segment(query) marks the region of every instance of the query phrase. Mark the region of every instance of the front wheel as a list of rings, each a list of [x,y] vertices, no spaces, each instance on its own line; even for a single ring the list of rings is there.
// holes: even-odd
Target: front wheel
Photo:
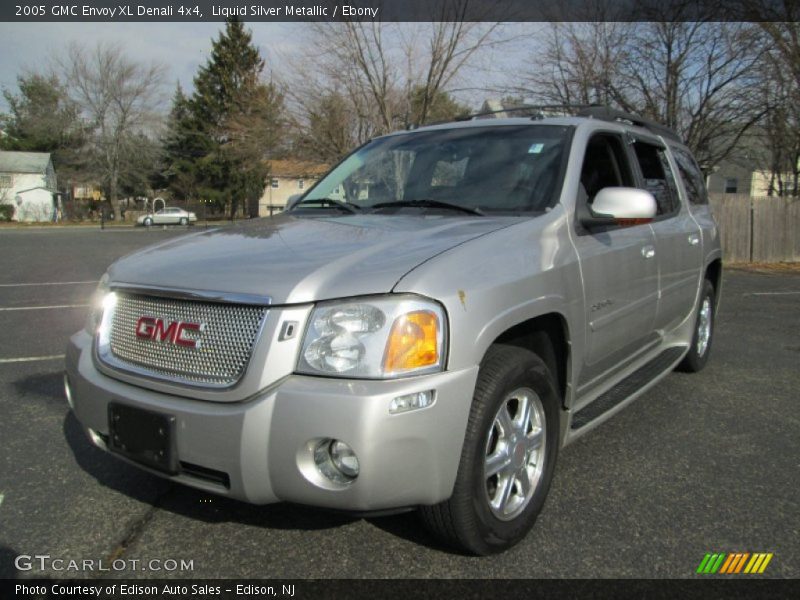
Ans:
[[[188,223],[188,219],[184,217],[180,219],[180,225],[182,226],[186,226]]]
[[[520,541],[532,527],[543,506],[553,474],[559,442],[559,408],[558,397],[552,376],[543,361],[530,351],[511,346],[495,345],[490,348],[482,362],[468,424],[458,473],[452,498],[438,505],[422,508],[422,515],[428,527],[445,542],[469,553],[485,555],[504,551]]]
[[[695,326],[692,342],[689,351],[677,368],[679,371],[690,372],[698,372],[704,368],[710,353],[714,330],[715,289],[710,281],[704,280]]]

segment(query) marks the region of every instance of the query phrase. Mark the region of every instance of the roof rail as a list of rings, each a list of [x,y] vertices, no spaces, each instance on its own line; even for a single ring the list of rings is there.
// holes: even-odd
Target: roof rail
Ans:
[[[526,111],[537,112],[530,118],[543,118],[542,112],[560,110],[572,113],[576,111],[601,106],[596,104],[562,105],[558,104],[530,105],[521,105],[476,113],[455,117],[454,121],[467,121],[486,116],[490,116],[503,113]]]
[[[593,106],[584,108],[577,113],[576,116],[587,117],[613,122],[627,122],[633,125],[645,128],[658,135],[683,143],[683,141],[677,133],[672,129],[647,118],[636,115],[604,106]]]
[[[437,125],[455,121],[462,122],[503,113],[526,111],[536,112],[529,118],[536,119],[543,119],[545,112],[554,111],[561,111],[579,117],[587,117],[612,122],[624,122],[650,130],[652,133],[683,143],[679,135],[672,129],[647,118],[599,104],[557,104],[529,105],[525,104],[517,106],[458,116],[450,120],[438,121],[426,125]],[[410,129],[418,127],[414,125],[408,128]]]

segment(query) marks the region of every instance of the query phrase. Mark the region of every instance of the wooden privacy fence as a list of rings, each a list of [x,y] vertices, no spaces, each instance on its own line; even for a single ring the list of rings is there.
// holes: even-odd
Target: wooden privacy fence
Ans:
[[[715,218],[719,226],[724,260],[728,262],[791,262],[800,261],[800,198],[772,197],[750,197],[745,195],[725,194],[710,194],[710,204]]]

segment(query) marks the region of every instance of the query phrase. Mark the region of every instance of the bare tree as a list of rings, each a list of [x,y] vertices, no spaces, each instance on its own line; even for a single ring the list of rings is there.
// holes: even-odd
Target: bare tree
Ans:
[[[91,49],[72,43],[62,57],[56,59],[75,101],[80,106],[82,116],[90,130],[88,138],[90,163],[90,170],[103,181],[110,201],[117,215],[120,215],[120,179],[127,159],[136,153],[141,135],[152,131],[160,119],[157,110],[161,101],[160,92],[165,68],[160,64],[143,65],[127,59],[120,46],[99,43]]]
[[[512,90],[547,101],[568,104],[600,103],[613,106],[660,121],[675,129],[695,152],[706,169],[730,157],[741,140],[768,111],[754,92],[764,46],[758,28],[751,24],[665,21],[639,23],[556,23],[552,25],[536,68],[525,84]]]
[[[800,28],[798,6],[794,7],[796,12],[788,15],[793,21],[764,21],[759,24],[769,40],[760,72],[761,79],[759,87],[764,104],[770,107],[770,112],[764,122],[764,145],[767,149],[765,158],[769,168],[769,194],[797,196],[800,190]]]
[[[311,25],[314,44],[302,57],[289,62],[289,73],[284,73],[287,98],[294,117],[294,126],[303,131],[306,140],[314,141],[318,132],[326,132],[325,153],[342,155],[342,147],[350,148],[375,136],[413,124],[422,124],[443,113],[462,110],[449,96],[461,75],[474,65],[483,51],[505,43],[508,39],[499,23],[467,22],[464,18],[471,3],[467,0],[453,0],[438,5],[440,10],[428,23],[384,23],[376,21],[353,21],[338,23],[316,23]],[[335,126],[347,128],[347,135],[331,135]]]

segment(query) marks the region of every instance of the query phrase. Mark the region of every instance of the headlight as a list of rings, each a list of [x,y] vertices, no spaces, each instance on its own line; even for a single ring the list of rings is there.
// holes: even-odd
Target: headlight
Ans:
[[[442,307],[436,303],[413,295],[390,297],[378,297],[319,304],[311,314],[298,367],[299,373],[360,378],[388,378],[426,373],[442,370],[445,358],[446,320]]]
[[[101,278],[96,289],[92,295],[89,308],[89,312],[85,328],[87,332],[93,336],[96,332],[101,320],[103,309],[103,303],[105,298],[109,291],[108,283],[110,278],[106,272]]]

